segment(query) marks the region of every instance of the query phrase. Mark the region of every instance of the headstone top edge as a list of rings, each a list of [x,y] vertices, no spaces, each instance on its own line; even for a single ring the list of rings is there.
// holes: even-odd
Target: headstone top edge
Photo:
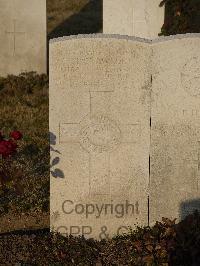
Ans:
[[[50,42],[50,45],[58,42],[69,41],[67,40],[90,39],[100,38],[109,39],[114,39],[119,40],[121,39],[130,41],[134,41],[144,43],[151,44],[173,40],[183,39],[188,38],[200,38],[200,33],[193,33],[179,34],[167,36],[162,36],[152,40],[138,37],[134,36],[123,35],[117,34],[105,34],[99,33],[97,34],[82,34],[66,36],[50,39],[49,44]]]
[[[50,44],[57,42],[59,42],[76,39],[93,39],[97,38],[112,39],[121,39],[135,41],[147,43],[151,43],[151,40],[146,39],[138,37],[125,35],[115,34],[105,34],[99,33],[97,34],[82,34],[66,36],[56,38],[52,39],[49,40]]]

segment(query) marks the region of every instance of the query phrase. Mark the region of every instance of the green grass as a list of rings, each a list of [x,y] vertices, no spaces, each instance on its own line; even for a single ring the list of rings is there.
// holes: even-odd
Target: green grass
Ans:
[[[12,188],[12,186],[6,191],[1,190],[1,198],[5,201],[0,201],[0,212],[5,212],[13,209],[16,211],[24,211],[42,209],[48,210],[49,192],[49,156],[48,123],[49,119],[48,100],[48,80],[47,76],[43,75],[40,76],[30,72],[29,74],[23,75],[17,77],[13,76],[0,80],[0,127],[2,132],[7,136],[11,130],[19,130],[23,133],[24,137],[21,142],[19,152],[11,166],[21,170],[22,175],[19,181],[23,187],[24,193],[18,196]],[[16,173],[13,170],[13,176]]]

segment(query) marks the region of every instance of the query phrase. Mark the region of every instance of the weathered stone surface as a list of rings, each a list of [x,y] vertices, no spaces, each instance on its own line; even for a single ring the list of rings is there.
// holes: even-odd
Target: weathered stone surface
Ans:
[[[125,35],[134,36],[151,39],[156,38],[161,31],[161,28],[164,22],[164,7],[159,7],[161,0],[122,0],[124,1],[118,0],[104,0],[103,6],[103,32],[106,34],[118,34]]]
[[[1,45],[0,54],[0,76],[5,76],[8,74],[18,74],[22,72],[35,71],[39,73],[43,73],[46,72],[46,0],[0,0],[0,41]]]
[[[58,167],[64,172],[64,178],[57,178],[51,177],[51,228],[62,233],[83,234],[87,237],[104,238],[127,230],[126,226],[147,225],[148,219],[148,209],[149,159],[150,129],[149,125],[150,115],[150,78],[149,65],[151,53],[150,47],[147,43],[132,39],[112,37],[101,35],[94,36],[89,35],[68,39],[56,39],[50,43],[50,130],[57,138],[54,148],[61,153]],[[56,156],[54,152],[51,152],[52,159]],[[86,209],[89,208],[89,213],[87,218]],[[97,207],[102,212],[100,216]]]
[[[196,209],[200,209],[200,79],[200,34],[189,34],[163,38],[153,41],[144,41],[129,37],[102,35],[93,35],[74,37],[66,39],[57,39],[51,42],[50,47],[50,131],[55,133],[54,150],[61,151],[59,167],[64,172],[65,178],[51,177],[51,228],[63,233],[84,234],[88,237],[102,238],[126,231],[124,226],[132,226],[136,223],[141,226],[147,224],[148,208],[147,196],[150,196],[149,215],[151,224],[163,217],[182,219],[186,215]],[[132,216],[128,213],[122,216],[123,208],[134,212]],[[52,166],[53,176],[59,173]],[[149,187],[149,154],[150,158],[150,183]],[[51,152],[52,160],[57,153]],[[90,213],[86,216],[86,207]],[[76,212],[68,213],[75,208]]]
[[[152,124],[151,131],[151,166],[150,199],[150,217],[151,223],[164,217],[181,219],[187,214],[197,208],[200,210],[200,205],[199,201],[200,197],[200,40],[199,35],[195,38],[187,34],[187,38],[177,39],[161,39],[161,42],[153,44],[153,58],[152,71],[153,75],[152,92],[151,117]]]

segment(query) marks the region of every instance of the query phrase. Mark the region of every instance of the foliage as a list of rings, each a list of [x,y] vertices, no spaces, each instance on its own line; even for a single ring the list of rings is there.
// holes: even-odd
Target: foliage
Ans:
[[[16,180],[23,188],[23,193],[17,196],[13,186],[1,191],[0,209],[0,213],[4,213],[9,210],[13,210],[16,212],[22,212],[32,210],[48,210],[49,202],[49,153],[48,114],[48,77],[45,75],[38,75],[33,72],[16,76],[11,75],[6,78],[0,78],[0,131],[3,131],[5,135],[8,135],[11,130],[20,128],[24,136],[20,142],[20,146],[17,155],[13,158],[8,171],[12,180]],[[23,178],[20,176],[23,172]]]
[[[166,265],[169,261],[169,255],[174,248],[174,240],[176,235],[175,226],[175,221],[170,221],[169,219],[163,218],[162,223],[158,222],[151,229],[150,227],[140,228],[138,226],[137,230],[133,231],[128,235],[120,236],[115,237],[117,238],[112,239],[108,246],[106,246],[105,255],[102,261],[107,265],[119,265],[117,264],[124,265]]]
[[[1,131],[0,134],[0,154],[2,157],[3,158],[11,157],[12,156],[16,153],[17,149],[17,146],[16,141],[22,139],[22,133],[19,131],[12,131],[10,134],[10,138],[6,140],[2,133]]]
[[[22,135],[20,131],[12,131],[10,134],[8,139],[6,139],[4,135],[0,132],[0,186],[1,202],[8,203],[10,203],[6,201],[5,193],[7,193],[10,189],[12,192],[12,194],[19,195],[23,192],[23,188],[20,184],[21,178],[22,180],[23,175],[22,171],[15,166],[13,166],[13,157],[16,156],[18,145],[17,146],[17,141],[22,139]],[[3,211],[5,211],[4,209],[3,207]]]
[[[39,75],[34,72],[29,72],[27,73],[22,73],[18,76],[13,75],[9,75],[5,78],[0,78],[0,89],[2,97],[3,95],[4,94],[13,96],[27,94],[32,94],[35,92],[34,91],[43,89],[44,87],[48,85],[48,78],[45,74]]]
[[[83,237],[74,237],[70,236],[64,237],[57,233],[51,233],[47,230],[31,232],[31,231],[24,232],[2,236],[0,234],[0,260],[3,265],[8,265],[16,263],[24,263],[21,265],[69,265],[85,266],[93,265],[134,266],[196,266],[200,265],[200,214],[197,212],[192,215],[188,216],[185,220],[177,224],[164,217],[162,222],[158,222],[152,227],[138,228],[125,235],[119,235],[109,240],[96,241],[92,239],[87,240]],[[9,242],[12,242],[12,250],[7,248]]]
[[[165,4],[166,13],[165,22],[161,30],[161,35],[171,35],[178,34],[191,33],[195,33],[200,32],[200,1],[198,0],[163,0],[160,5],[162,5],[161,6]]]

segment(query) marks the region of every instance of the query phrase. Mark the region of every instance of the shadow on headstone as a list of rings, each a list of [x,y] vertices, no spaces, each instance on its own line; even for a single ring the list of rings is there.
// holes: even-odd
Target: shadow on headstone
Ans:
[[[60,160],[60,157],[57,155],[62,154],[59,151],[54,148],[54,145],[56,145],[56,135],[54,133],[50,132],[49,133],[50,147],[50,151],[55,154],[57,154],[53,157],[55,158],[51,158],[50,169],[51,169],[50,171],[51,175],[55,178],[64,178],[64,174],[62,170],[58,168],[55,168],[55,166],[59,164]]]
[[[192,214],[196,211],[199,211],[200,213],[200,198],[196,199],[195,199],[182,202],[180,206],[180,216],[181,220],[185,219],[186,216]]]
[[[68,18],[58,26],[51,32],[49,33],[48,38],[49,39],[55,38],[72,35],[83,34],[95,33],[102,32],[103,24],[103,1],[101,0],[91,0],[90,2],[81,9],[79,13],[75,14]]]

